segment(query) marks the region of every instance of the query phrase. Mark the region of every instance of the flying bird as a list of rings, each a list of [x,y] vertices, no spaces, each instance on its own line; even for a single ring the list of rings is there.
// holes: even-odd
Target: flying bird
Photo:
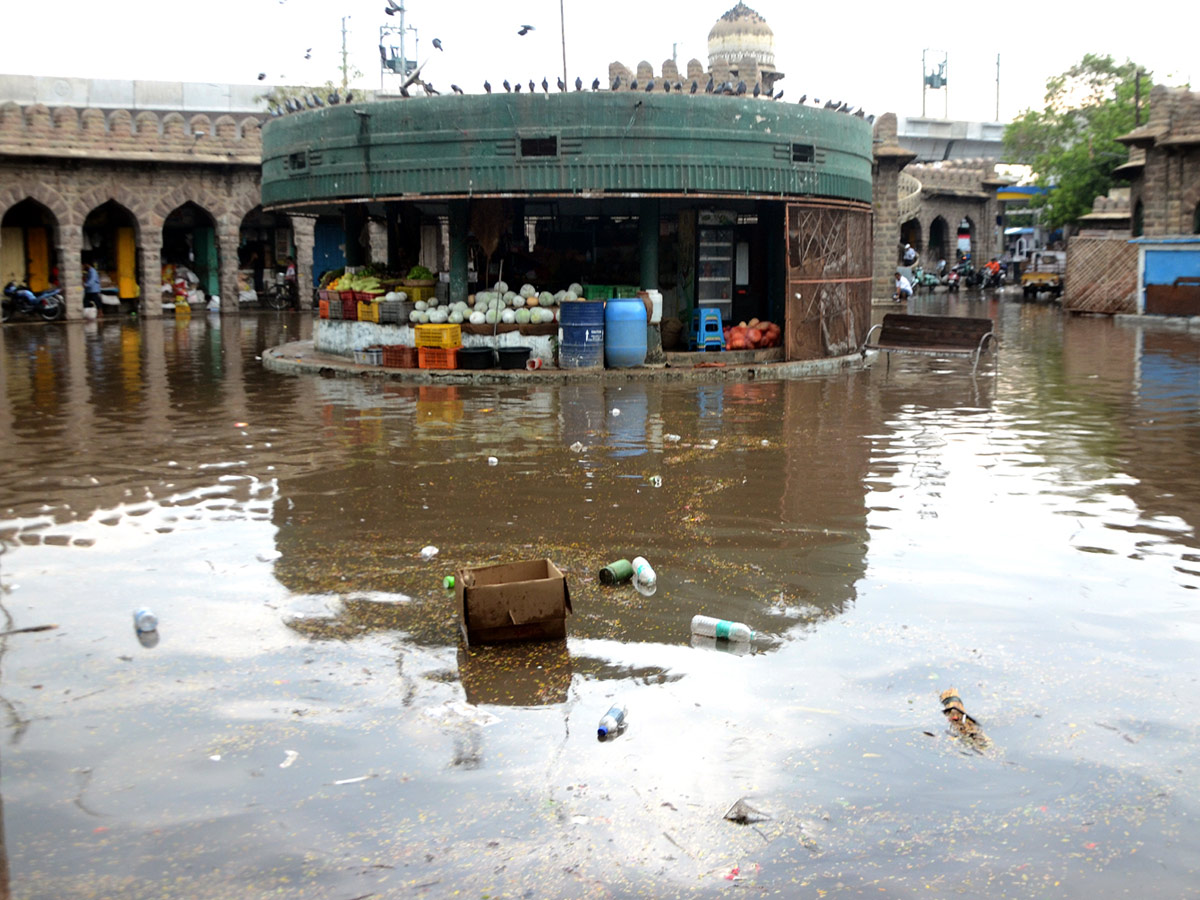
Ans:
[[[512,86],[508,80],[503,80],[503,86],[506,92],[512,92]]]
[[[485,80],[483,85],[485,93],[489,94],[492,92],[492,88],[491,83]]]
[[[534,29],[534,26],[530,25],[521,25],[517,35],[524,36]]]
[[[600,80],[597,78],[595,78],[592,83],[591,87],[592,91],[598,91],[600,86]]]
[[[459,86],[455,84],[451,84],[451,88],[453,93],[458,94],[463,94],[464,92]]]
[[[392,16],[401,10],[401,6],[394,1],[396,0],[387,0],[388,5],[384,10],[387,15]]]
[[[257,80],[261,81],[265,80],[266,76],[266,72],[260,72],[257,77]]]
[[[439,50],[444,52],[444,49],[442,43],[439,38],[433,38],[432,43],[433,47]]]
[[[311,51],[312,47],[306,49],[304,58],[307,60],[311,58]]]

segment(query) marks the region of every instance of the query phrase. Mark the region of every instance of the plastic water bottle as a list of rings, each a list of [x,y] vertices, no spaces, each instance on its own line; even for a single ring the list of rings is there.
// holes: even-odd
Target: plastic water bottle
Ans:
[[[755,632],[743,623],[720,619],[702,615],[695,615],[692,620],[691,629],[694,634],[734,641],[753,641],[755,637]]]
[[[640,556],[636,556],[632,562],[635,582],[642,587],[652,590],[656,587],[657,582],[656,573],[647,560]]]
[[[134,622],[136,630],[141,633],[153,632],[157,630],[158,621],[157,618],[149,608],[142,607],[135,610],[133,614]]]
[[[618,733],[624,729],[627,712],[626,704],[616,704],[601,718],[597,731],[598,737],[602,739]]]

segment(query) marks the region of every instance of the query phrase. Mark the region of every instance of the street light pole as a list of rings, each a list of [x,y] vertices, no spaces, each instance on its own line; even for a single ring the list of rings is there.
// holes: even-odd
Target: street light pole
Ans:
[[[344,94],[348,86],[348,70],[347,37],[347,32],[346,23],[350,16],[344,16],[342,19],[342,48],[341,52],[342,60],[341,66],[342,76],[342,91]]]

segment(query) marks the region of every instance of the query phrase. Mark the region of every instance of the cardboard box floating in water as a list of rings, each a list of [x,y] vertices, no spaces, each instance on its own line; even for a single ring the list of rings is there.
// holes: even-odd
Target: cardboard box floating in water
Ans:
[[[548,558],[456,570],[455,588],[461,612],[461,627],[466,644],[566,638],[566,614],[572,611],[565,575]]]

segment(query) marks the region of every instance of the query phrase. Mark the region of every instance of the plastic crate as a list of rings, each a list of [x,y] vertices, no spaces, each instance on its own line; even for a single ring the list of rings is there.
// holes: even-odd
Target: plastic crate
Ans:
[[[617,298],[628,299],[637,298],[640,288],[632,285],[613,285],[611,289],[613,291],[609,298]]]
[[[356,308],[358,321],[371,322],[379,323],[380,319],[380,312],[379,305],[375,303],[358,301]]]
[[[382,349],[382,365],[386,367],[403,368],[418,368],[419,359],[417,348],[404,345],[385,345]]]
[[[428,287],[403,287],[402,290],[408,295],[408,300],[414,303],[420,301],[427,301],[435,298],[436,289],[433,285]]]
[[[456,362],[457,348],[447,349],[419,347],[418,352],[419,369],[443,369],[452,370],[456,368]]]
[[[611,285],[595,285],[589,284],[583,286],[583,295],[581,299],[590,300],[604,300],[609,299],[613,296],[612,291],[613,289]]]
[[[348,321],[357,321],[357,301],[353,299],[347,299],[344,295],[341,300],[342,312],[342,319]],[[353,297],[353,292],[349,292]]]
[[[335,291],[335,297],[327,301],[328,318],[331,320],[342,320],[343,305],[341,299],[336,297]]]
[[[352,291],[341,291],[337,293],[340,300],[345,301],[353,301],[357,302],[356,292]]]
[[[461,329],[458,324],[417,324],[414,328],[416,346],[420,348],[439,348],[443,349],[456,348],[462,345]]]
[[[362,349],[355,349],[353,352],[353,359],[356,364],[377,366],[382,364],[382,347],[370,347]]]
[[[407,301],[385,300],[379,303],[380,310],[379,319],[380,324],[393,324],[404,325],[409,323],[409,316],[413,309],[413,304]]]
[[[318,304],[319,312],[319,318],[324,319],[329,319],[329,302],[325,299],[321,299]]]

